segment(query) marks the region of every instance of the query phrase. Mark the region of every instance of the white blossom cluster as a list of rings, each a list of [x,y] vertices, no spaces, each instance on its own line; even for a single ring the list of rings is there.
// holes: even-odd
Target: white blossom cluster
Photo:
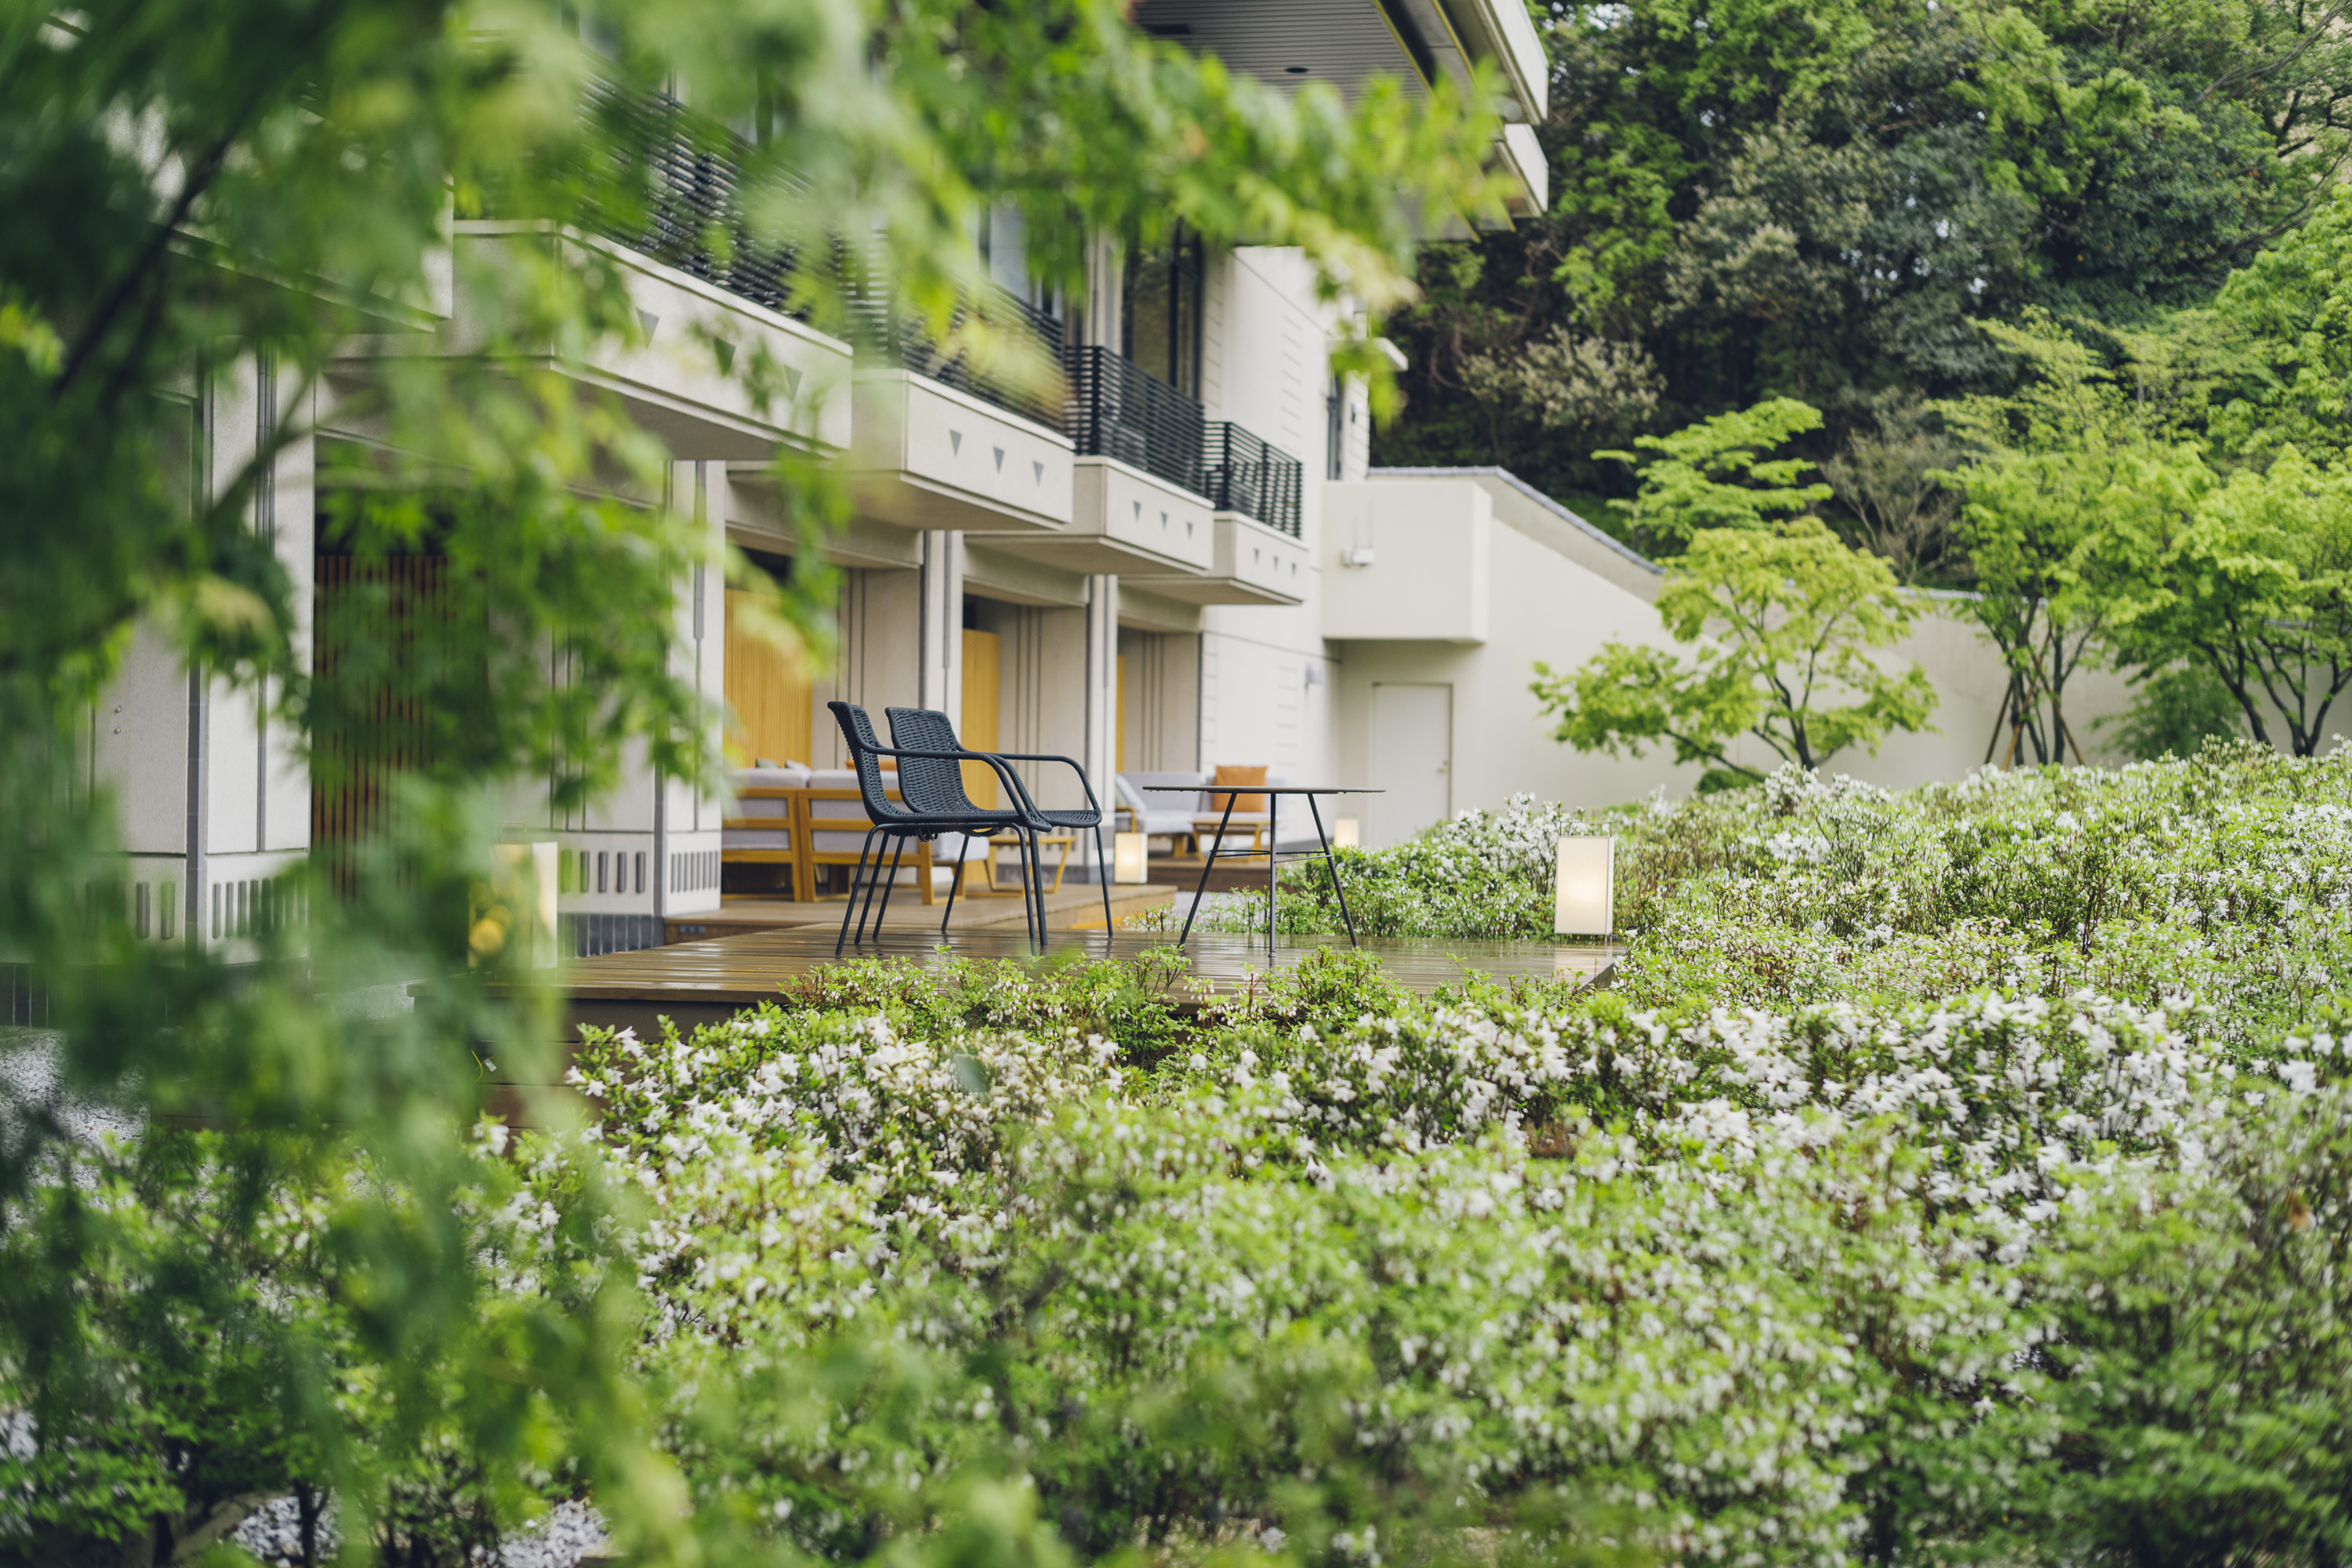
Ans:
[[[601,1161],[646,1203],[632,1247],[655,1308],[646,1354],[669,1387],[745,1386],[832,1337],[864,1335],[941,1356],[909,1418],[873,1390],[774,1394],[719,1485],[811,1548],[841,1550],[858,1511],[998,1443],[1106,1506],[1202,1531],[1318,1470],[1288,1414],[1334,1402],[1352,1451],[1467,1508],[1559,1483],[1608,1509],[1613,1537],[1664,1562],[1851,1561],[1890,1448],[1948,1453],[1906,1509],[1986,1518],[2051,1439],[2034,1414],[2057,1300],[2084,1228],[2159,1209],[2230,1163],[2233,1138],[2277,1107],[2339,1102],[2352,1086],[2352,1024],[2331,1011],[2352,963],[2352,771],[2228,754],[2105,775],[1998,773],[1904,795],[1787,773],[1735,796],[1626,808],[1599,820],[1520,800],[1362,860],[1374,909],[1432,934],[1542,917],[1556,837],[1601,826],[1622,836],[1621,884],[1640,919],[1614,994],[1400,996],[1344,954],[1325,954],[1274,997],[1181,1023],[1137,1010],[1112,1026],[1086,977],[864,975],[680,1039],[591,1038],[574,1082],[604,1113],[596,1138],[526,1151],[527,1187],[501,1212],[519,1249],[584,1161]],[[1151,1411],[1230,1399],[1256,1447],[1162,1441]],[[1360,1522],[1333,1553],[1369,1563],[1402,1547]],[[2294,1191],[2298,1214],[2340,1221],[2335,1199]]]
[[[759,1010],[686,1037],[593,1041],[576,1081],[604,1108],[604,1156],[650,1201],[639,1252],[662,1365],[697,1387],[859,1325],[951,1350],[1002,1331],[1007,1299],[1031,1302],[1016,1406],[1037,1452],[1066,1437],[1064,1406],[1266,1348],[1353,1378],[1349,1419],[1366,1451],[1412,1455],[1477,1492],[1607,1475],[1656,1552],[1694,1561],[1834,1561],[1853,1548],[1864,1438],[1894,1418],[1893,1358],[1989,1400],[2032,1340],[2011,1313],[2020,1264],[2068,1205],[2152,1170],[2195,1171],[2236,1109],[2344,1076],[2347,1047],[2325,1032],[2293,1040],[2259,1070],[2199,1041],[2195,1007],[1989,994],[1928,1007],[1719,1010],[1684,1024],[1633,1009],[1448,1005],[1275,1028],[1244,1021],[1143,1075],[1098,1035],[907,1029],[888,1012]],[[815,1468],[915,1485],[954,1438],[924,1454],[876,1447],[845,1409],[772,1441],[777,1477]],[[1005,1388],[952,1378],[936,1397],[937,1421],[988,1431],[1007,1419]],[[818,1545],[844,1521],[773,1479],[775,1516]],[[1886,1342],[1857,1343],[1858,1317]]]

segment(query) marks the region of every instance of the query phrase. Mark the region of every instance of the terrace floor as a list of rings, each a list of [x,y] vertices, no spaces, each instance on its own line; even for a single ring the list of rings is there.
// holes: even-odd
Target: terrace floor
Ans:
[[[776,994],[779,985],[845,960],[881,957],[936,967],[959,958],[1024,959],[1031,956],[1021,925],[957,926],[943,939],[935,921],[917,929],[898,926],[835,954],[839,905],[827,926],[768,929],[577,961],[565,972],[572,1023],[658,1032],[658,1017],[668,1016],[681,1030],[719,1019]],[[1421,994],[1459,984],[1473,971],[1504,982],[1601,981],[1614,965],[1620,948],[1488,941],[1378,938],[1362,942],[1394,983]],[[1195,933],[1182,950],[1189,963],[1178,984],[1180,999],[1196,1002],[1241,993],[1263,983],[1268,965],[1264,942],[1229,933]],[[1103,930],[1097,903],[1094,929],[1052,931],[1048,958],[1132,961],[1150,950],[1174,946],[1171,933]],[[1309,951],[1347,944],[1344,936],[1297,936],[1278,940],[1274,967],[1291,968]]]

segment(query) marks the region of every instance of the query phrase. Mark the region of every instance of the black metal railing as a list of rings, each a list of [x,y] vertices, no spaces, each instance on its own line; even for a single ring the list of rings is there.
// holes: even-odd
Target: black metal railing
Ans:
[[[1194,492],[1202,494],[1204,418],[1201,404],[1105,346],[1087,345],[1072,348],[1064,356],[1069,388],[1067,431],[1078,455],[1111,457]]]
[[[622,210],[590,214],[589,225],[610,239],[772,310],[791,310],[792,274],[798,259],[792,248],[757,241],[747,220],[745,164],[751,145],[727,128],[709,121],[667,93],[630,91],[601,81],[591,86],[589,110],[613,131],[614,155],[638,163],[644,170],[643,207],[632,201]],[[791,189],[789,180],[775,174],[778,188]]]
[[[1062,391],[1063,323],[1052,312],[1001,289],[986,286],[952,314],[949,329],[955,333],[975,320],[984,324],[997,343],[985,363],[968,347],[949,353],[919,316],[900,309],[887,281],[874,282],[875,270],[867,269],[848,289],[855,346],[867,358],[905,367],[1053,429],[1065,428]]]
[[[1219,510],[1239,511],[1271,528],[1298,538],[1303,479],[1300,461],[1272,447],[1243,426],[1228,422],[1211,422],[1205,427],[1203,446],[1204,487],[1202,491]]]

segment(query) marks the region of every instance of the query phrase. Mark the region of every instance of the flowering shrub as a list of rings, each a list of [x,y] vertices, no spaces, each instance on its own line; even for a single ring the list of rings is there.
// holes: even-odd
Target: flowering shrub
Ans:
[[[690,1038],[591,1037],[577,1082],[605,1111],[597,1138],[537,1146],[532,1183],[553,1192],[582,1162],[604,1162],[650,1202],[636,1253],[651,1302],[646,1365],[682,1402],[678,1443],[703,1497],[824,1555],[845,1557],[959,1507],[974,1474],[1020,1477],[1018,1503],[1089,1555],[1147,1538],[1171,1552],[1218,1540],[1324,1560],[1459,1554],[1465,1526],[1516,1528],[1549,1560],[1789,1562],[1947,1557],[1966,1549],[2095,1557],[2133,1539],[2134,1500],[2168,1488],[2185,1500],[2161,1542],[2252,1542],[2293,1561],[2345,1526],[2336,1434],[2351,1411],[2337,1321],[2351,1220],[2339,1196],[2347,1030],[2249,1039],[2215,1005],[2174,989],[2149,999],[2049,989],[2040,956],[2001,952],[1980,929],[1981,963],[2011,984],[1931,1001],[1874,994],[1790,1006],[1472,989],[1424,1001],[1394,993],[1362,955],[1328,952],[1240,1004],[1208,1007],[1091,969],[852,967]],[[1761,853],[1800,877],[1835,856],[1844,825],[1810,818]],[[2168,1337],[2147,1332],[2171,1252],[2193,1234],[2200,1248]],[[1886,799],[1842,790],[1811,805],[1888,812]],[[2165,1402],[2168,1386],[2217,1391],[2195,1408]]]
[[[529,1324],[635,1308],[640,1366],[698,1508],[736,1532],[748,1560],[1062,1565],[1078,1558],[1327,1565],[2001,1561],[2333,1563],[2352,1560],[2352,1019],[2339,1008],[2352,847],[2345,768],[2227,751],[2109,775],[2001,774],[1905,795],[1783,775],[1742,795],[1580,817],[1520,804],[1365,858],[1390,920],[1436,934],[1471,921],[1470,887],[1517,931],[1546,921],[1551,841],[1564,829],[1620,833],[1630,942],[1612,990],[1470,984],[1430,998],[1399,992],[1370,955],[1334,948],[1223,1000],[1190,992],[1176,963],[848,963],[691,1036],[589,1032],[571,1077],[598,1118],[580,1132],[525,1134],[456,1218]],[[338,1322],[337,1258],[320,1250],[339,1182],[367,1181],[363,1161],[311,1197],[272,1196],[240,1234],[272,1280],[255,1306]],[[418,1431],[414,1497],[467,1499],[484,1521],[576,1486],[576,1469],[491,1477]],[[561,1453],[562,1412],[519,1409]],[[452,1379],[450,1401],[500,1396]],[[1294,888],[1285,920],[1317,915]]]
[[[1984,770],[1957,784],[1894,794],[1846,778],[1821,780],[1788,769],[1751,789],[1579,816],[1519,796],[1496,811],[1467,811],[1395,848],[1348,853],[1342,868],[1360,929],[1385,934],[1549,940],[1553,844],[1565,833],[1609,832],[1619,839],[1618,924],[1629,948],[1615,982],[1625,995],[1659,1009],[1756,1005],[1776,1010],[1844,1001],[1927,1001],[1987,987],[2031,990],[2055,999],[2083,989],[2153,1006],[2191,994],[2212,1010],[2213,1027],[2244,1046],[2288,1027],[2312,1005],[2352,986],[2352,753],[2301,762],[2241,743],[2122,770]],[[1292,931],[1339,931],[1339,912],[1319,864],[1285,870],[1276,923]],[[1264,911],[1242,896],[1202,911],[1211,929],[1262,930]]]

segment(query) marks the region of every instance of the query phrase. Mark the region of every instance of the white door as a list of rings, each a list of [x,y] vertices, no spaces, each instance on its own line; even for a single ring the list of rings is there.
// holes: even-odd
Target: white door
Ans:
[[[1451,816],[1451,685],[1380,682],[1373,685],[1369,786],[1386,792],[1368,798],[1369,847],[1391,846]]]

